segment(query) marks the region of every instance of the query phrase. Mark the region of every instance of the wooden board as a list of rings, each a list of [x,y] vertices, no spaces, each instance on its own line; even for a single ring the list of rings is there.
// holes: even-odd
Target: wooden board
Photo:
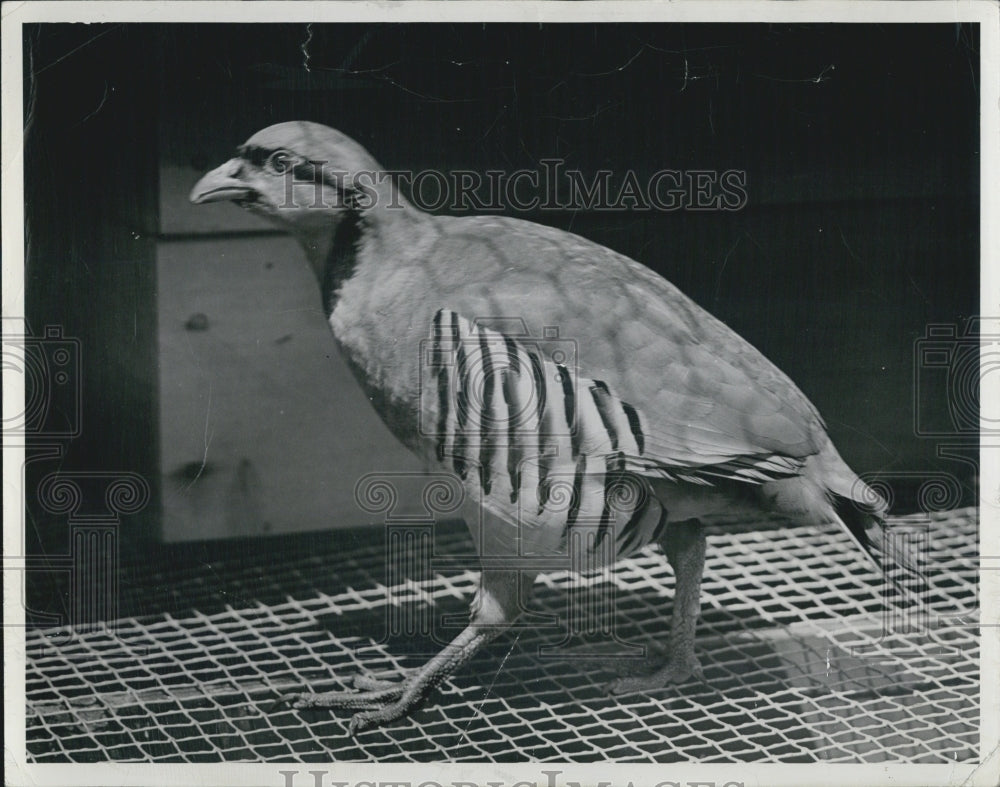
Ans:
[[[211,239],[161,241],[158,252],[161,461],[164,541],[177,541],[323,529],[357,525],[379,517],[364,513],[354,502],[355,483],[367,473],[418,471],[418,462],[396,442],[379,420],[337,353],[321,310],[317,284],[297,246],[287,237]]]

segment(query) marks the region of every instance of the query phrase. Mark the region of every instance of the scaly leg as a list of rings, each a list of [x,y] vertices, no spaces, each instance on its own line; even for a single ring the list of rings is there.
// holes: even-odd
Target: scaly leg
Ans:
[[[372,726],[390,723],[408,714],[433,689],[469,660],[479,649],[509,628],[521,611],[521,600],[527,598],[535,577],[534,573],[508,570],[485,570],[481,574],[479,588],[472,604],[472,618],[469,625],[449,644],[421,668],[414,671],[398,684],[366,677],[355,681],[355,686],[368,688],[362,691],[290,694],[283,697],[277,702],[290,704],[293,708],[346,708],[361,710],[351,718],[349,729],[354,734]]]
[[[609,684],[609,690],[615,694],[658,689],[670,684],[682,683],[693,676],[701,677],[701,668],[695,653],[695,629],[700,610],[700,590],[705,558],[705,535],[697,519],[667,525],[660,543],[675,574],[676,583],[668,662],[650,675],[620,678]]]

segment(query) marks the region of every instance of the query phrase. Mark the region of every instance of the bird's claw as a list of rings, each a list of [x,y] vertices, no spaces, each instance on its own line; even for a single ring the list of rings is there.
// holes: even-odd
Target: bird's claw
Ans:
[[[404,716],[413,704],[400,701],[388,704],[376,709],[358,712],[351,717],[348,727],[349,732],[352,736],[372,727],[387,724]]]
[[[268,706],[264,710],[264,714],[270,714],[289,709],[291,706],[291,701],[297,695],[291,694],[285,694],[278,697]]]
[[[277,710],[294,709],[299,709],[311,707],[315,707],[314,702],[323,695],[315,694],[304,692],[295,692],[279,696],[271,706],[268,712],[273,712]]]
[[[369,723],[363,713],[356,713],[349,721],[348,729],[350,736],[355,736],[369,727]]]

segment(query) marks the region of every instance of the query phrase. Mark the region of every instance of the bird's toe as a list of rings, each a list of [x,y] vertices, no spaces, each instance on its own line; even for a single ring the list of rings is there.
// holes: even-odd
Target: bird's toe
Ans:
[[[607,689],[610,694],[617,695],[621,695],[638,692],[645,692],[662,688],[664,684],[654,680],[654,676],[634,676],[615,679],[608,684]]]
[[[285,703],[292,708],[297,710],[315,708],[340,709],[338,708],[355,709],[377,708],[395,696],[394,692],[377,691],[367,692],[352,692],[300,693],[281,697],[279,702]]]
[[[398,701],[373,709],[360,712],[353,715],[349,723],[349,734],[355,735],[367,729],[388,724],[406,715],[415,703],[411,702]]]
[[[310,707],[302,704],[303,699],[315,695],[311,695],[299,692],[294,692],[281,695],[268,707],[267,712],[270,713],[291,709],[296,709],[300,707]]]
[[[644,675],[621,677],[610,682],[607,686],[609,693],[617,695],[638,692],[645,692],[659,690],[671,685],[683,684],[693,678],[699,681],[704,679],[702,668],[697,658],[671,661],[663,667],[648,675]]]
[[[301,709],[322,706],[323,697],[328,695],[304,692],[301,692],[287,695],[280,699],[285,704],[294,709]]]
[[[359,674],[353,678],[353,686],[360,691],[376,691],[383,692],[390,691],[397,695],[402,693],[404,689],[404,681],[400,681],[381,678],[377,678],[368,674]]]

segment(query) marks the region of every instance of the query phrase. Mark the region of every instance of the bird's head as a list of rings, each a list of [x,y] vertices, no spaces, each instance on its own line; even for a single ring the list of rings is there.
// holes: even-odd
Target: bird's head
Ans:
[[[308,244],[311,235],[327,232],[347,215],[384,207],[406,208],[379,164],[357,143],[342,133],[320,124],[304,121],[293,121],[273,125],[258,132],[237,148],[235,156],[200,179],[190,194],[190,201],[196,204],[221,201],[230,201],[287,229]]]

